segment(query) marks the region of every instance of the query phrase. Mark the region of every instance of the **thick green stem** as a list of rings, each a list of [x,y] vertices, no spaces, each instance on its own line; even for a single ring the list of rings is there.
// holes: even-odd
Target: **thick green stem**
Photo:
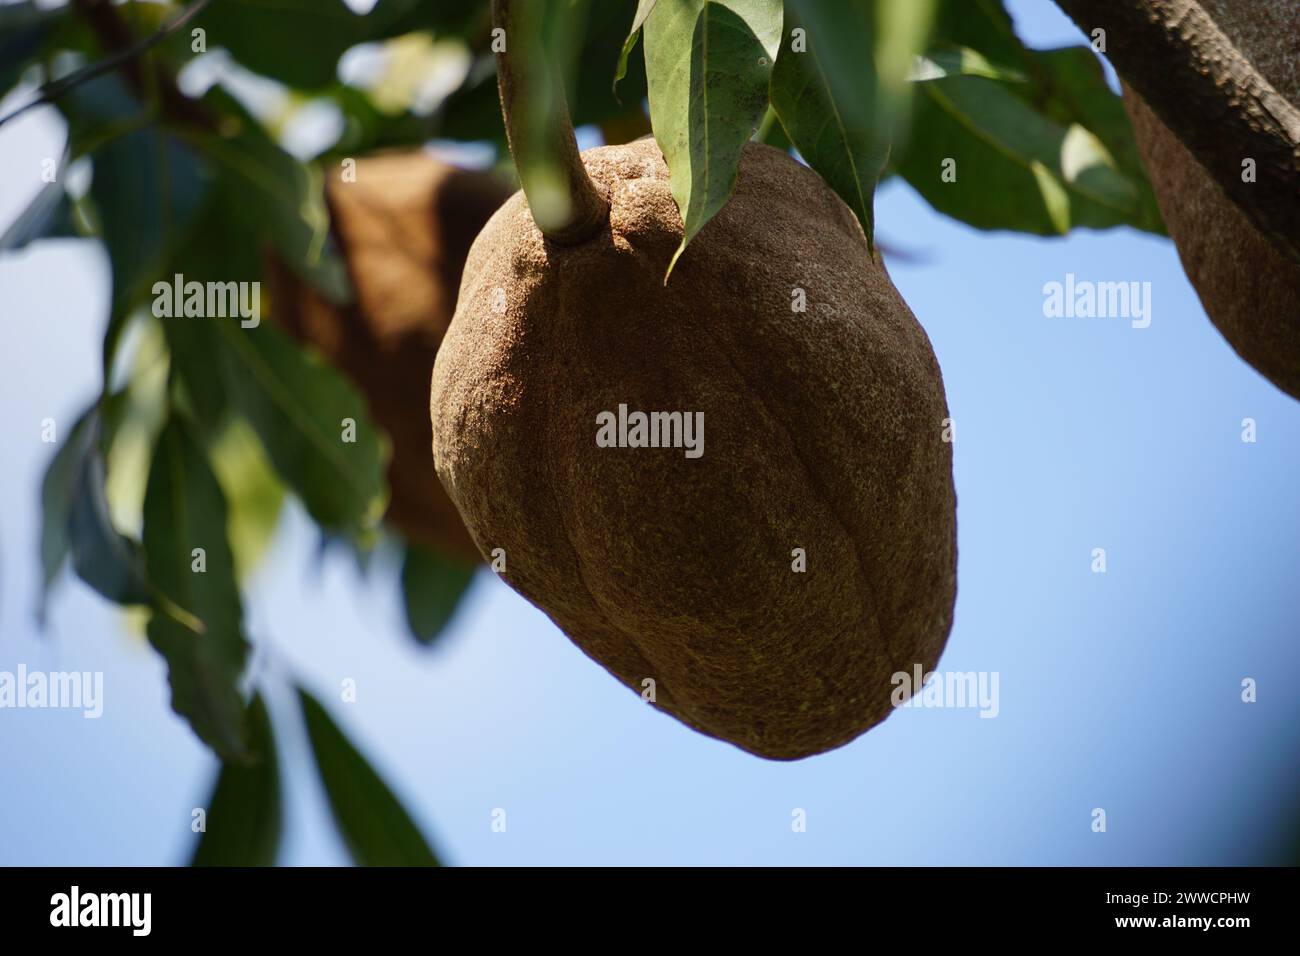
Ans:
[[[504,31],[504,43],[497,53],[498,85],[507,137],[534,220],[547,239],[570,246],[584,242],[606,226],[610,206],[587,173],[580,156],[565,96],[563,75],[554,50],[548,51],[544,42],[546,9],[551,0],[493,0],[493,25]]]

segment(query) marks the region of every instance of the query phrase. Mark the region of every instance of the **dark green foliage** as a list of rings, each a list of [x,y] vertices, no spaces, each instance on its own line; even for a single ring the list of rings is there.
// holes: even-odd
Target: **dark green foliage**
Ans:
[[[937,50],[972,50],[996,68],[998,77],[957,74],[919,81],[909,140],[899,144],[893,165],[937,209],[978,228],[1014,230],[1046,235],[1062,234],[1076,227],[1104,228],[1125,225],[1156,232],[1164,231],[1150,185],[1137,157],[1136,144],[1118,95],[1107,86],[1097,56],[1083,46],[1044,51],[1029,50],[1019,39],[1000,0],[946,0],[940,5],[936,29]]]
[[[206,805],[206,829],[190,863],[195,866],[272,866],[276,860],[282,828],[282,792],[276,746],[268,712],[260,696],[254,696],[247,710],[248,750],[246,757],[223,762],[214,790]]]
[[[439,862],[410,816],[388,787],[341,731],[321,704],[307,692],[299,690],[299,698],[316,762],[336,824],[355,862],[363,866],[438,866]]]
[[[409,545],[406,551],[401,574],[404,607],[409,630],[416,640],[425,645],[433,643],[454,614],[473,578],[473,568],[416,545]]]
[[[144,502],[144,543],[152,583],[198,621],[202,629],[187,626],[168,614],[155,610],[148,625],[149,640],[167,661],[173,710],[186,719],[197,735],[227,759],[244,755],[243,723],[244,703],[237,687],[249,649],[243,631],[241,602],[227,536],[226,502],[201,445],[183,419],[174,416],[163,429],[154,455]]]

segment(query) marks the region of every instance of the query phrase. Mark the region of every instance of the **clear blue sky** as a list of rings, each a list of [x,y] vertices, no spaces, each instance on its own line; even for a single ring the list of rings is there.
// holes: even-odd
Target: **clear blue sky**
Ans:
[[[423,653],[406,637],[391,576],[365,584],[341,556],[317,566],[312,526],[293,508],[247,597],[250,625],[268,687],[295,673],[318,693],[404,798],[439,851],[453,864],[844,864],[1226,864],[1276,861],[1300,824],[1300,594],[1300,407],[1240,362],[1208,322],[1168,242],[1119,230],[1052,241],[978,233],[938,216],[902,185],[889,185],[878,200],[881,239],[925,258],[892,264],[895,280],[935,344],[955,419],[960,559],[957,619],[941,668],[1000,672],[1001,715],[988,721],[966,711],[905,710],[842,750],[793,764],[768,763],[696,734],[644,706],[574,648],[542,615],[490,575],[482,574],[444,643]],[[88,244],[54,243],[0,260],[0,308],[8,340],[1,354],[0,669],[103,670],[105,716],[92,722],[74,712],[0,710],[0,864],[151,864],[181,862],[191,853],[190,813],[206,797],[216,765],[168,709],[163,667],[117,612],[73,580],[62,582],[44,638],[32,623],[37,582],[38,484],[51,447],[40,442],[40,419],[68,421],[98,385],[98,351],[107,294],[104,256]],[[309,768],[291,699],[272,692],[289,777],[286,864],[345,862]],[[1073,273],[1084,279],[1152,282],[1152,326],[1135,331],[1126,322],[1044,318],[1042,286]],[[0,223],[21,208],[34,158],[57,152],[59,129],[36,115],[0,136]],[[1047,0],[1012,2],[1031,41],[1054,44],[1079,36]],[[1259,702],[1240,702],[1242,677],[1258,680]],[[1107,548],[1108,573],[1090,572],[1092,548]],[[358,702],[337,701],[343,679],[357,680]],[[1258,443],[1240,441],[1242,418],[1258,421]],[[1092,808],[1106,808],[1108,832],[1091,832]],[[792,809],[807,810],[807,833],[791,832]],[[492,809],[507,810],[507,832],[490,831]]]

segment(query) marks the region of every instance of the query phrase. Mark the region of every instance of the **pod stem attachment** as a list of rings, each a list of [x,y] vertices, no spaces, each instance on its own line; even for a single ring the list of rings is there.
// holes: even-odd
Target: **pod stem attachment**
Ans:
[[[548,39],[564,28],[562,5],[554,0],[493,0],[492,7],[499,93],[508,142],[534,220],[547,240],[566,245],[580,244],[599,232],[608,221],[609,204],[588,174],[580,156],[566,100],[561,59]]]

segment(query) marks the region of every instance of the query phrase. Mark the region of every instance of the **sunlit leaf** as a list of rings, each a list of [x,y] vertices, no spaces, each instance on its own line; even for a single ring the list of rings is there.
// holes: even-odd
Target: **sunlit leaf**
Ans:
[[[106,405],[106,430],[110,438],[105,450],[108,469],[106,492],[114,525],[128,531],[138,531],[141,525],[143,500],[157,439],[168,416],[168,393],[169,365],[163,336],[156,322],[140,317],[131,329],[130,351],[118,372],[123,382]]]
[[[992,62],[977,51],[962,47],[953,47],[933,50],[917,60],[908,79],[914,82],[930,80],[951,76],[978,76],[1015,83],[1024,83],[1029,81],[1024,74]]]
[[[1059,123],[1081,125],[1104,145],[1119,170],[1138,190],[1138,202],[1134,216],[1127,224],[1143,230],[1164,233],[1163,218],[1138,149],[1134,132],[1120,97],[1108,85],[1099,58],[1088,47],[1072,46],[1031,52],[1030,65],[1037,83],[1048,94],[1037,99],[1045,115]]]
[[[781,38],[782,10],[778,0],[659,0],[643,26],[650,109],[654,134],[669,167],[672,191],[684,221],[683,241],[670,263],[669,272],[696,233],[723,207],[734,189],[741,150],[759,126],[768,104],[769,77]]]
[[[916,59],[928,45],[935,19],[938,0],[874,0],[876,33],[875,54],[880,91],[879,103],[881,128],[887,132],[892,142],[906,135],[906,112],[912,93],[908,79]],[[812,0],[797,0],[806,7]]]
[[[68,465],[71,475],[67,516],[67,537],[73,565],[79,577],[104,597],[119,604],[150,604],[153,596],[139,543],[121,534],[112,524],[105,489],[106,468],[100,439],[101,415],[96,411],[75,431]]]
[[[376,524],[386,498],[386,442],[369,417],[367,403],[340,371],[294,345],[263,313],[265,301],[259,296],[256,320],[239,316],[162,318],[174,370],[200,422],[213,440],[222,436],[228,413],[235,412],[250,424],[260,447],[283,482],[300,497],[313,517],[326,528],[354,537]],[[215,209],[209,214],[195,238],[179,255],[176,265],[190,282],[256,282],[260,267],[246,222]],[[279,506],[279,488],[258,480],[257,505],[238,497],[235,506],[241,568],[264,543]],[[259,526],[251,538],[244,536],[253,526]]]
[[[1052,236],[1079,226],[1098,228],[1125,225],[1162,233],[1162,221],[1120,99],[1106,82],[1098,57],[1084,45],[1038,52],[1023,45],[1001,0],[945,0],[940,4],[935,51],[961,50],[965,67],[975,55],[996,67],[922,72],[918,77],[913,142],[896,158],[897,168],[937,209],[982,229],[1011,229]],[[945,52],[931,52],[930,61],[941,62]]]
[[[937,209],[980,229],[1008,228],[1044,235],[1060,234],[1079,226],[1100,228],[1129,223],[1139,215],[1138,189],[1116,169],[1115,161],[1098,138],[1080,125],[1063,126],[1035,111],[1004,84],[976,76],[956,76],[919,83],[917,117],[908,151],[897,166],[904,177]]]
[[[243,419],[233,419],[221,430],[210,446],[211,462],[229,505],[229,534],[237,578],[244,580],[266,552],[274,535],[284,500],[284,486],[277,478],[256,435]]]

